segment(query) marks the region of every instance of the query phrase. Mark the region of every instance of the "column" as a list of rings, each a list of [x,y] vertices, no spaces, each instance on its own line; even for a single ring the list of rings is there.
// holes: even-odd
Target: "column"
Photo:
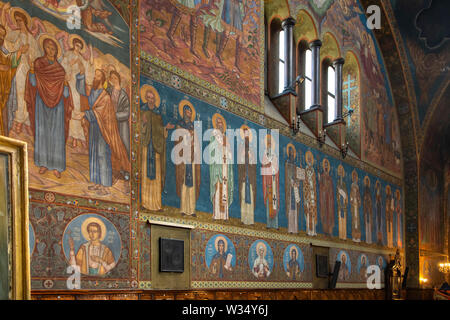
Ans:
[[[335,121],[337,120],[341,120],[343,119],[342,114],[343,109],[342,82],[342,72],[345,61],[343,58],[339,58],[332,62],[335,69]]]
[[[282,27],[285,32],[284,34],[285,38],[285,65],[284,63],[285,71],[285,87],[282,94],[289,92],[297,95],[293,87],[294,75],[294,57],[293,34],[293,28],[296,22],[291,16],[282,22]]]
[[[312,52],[312,87],[311,108],[321,107],[320,104],[320,48],[323,43],[319,40],[313,40],[309,45]]]

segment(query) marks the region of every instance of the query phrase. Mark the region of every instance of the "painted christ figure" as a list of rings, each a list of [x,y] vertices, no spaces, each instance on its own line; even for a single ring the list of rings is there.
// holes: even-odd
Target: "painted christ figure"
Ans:
[[[166,139],[168,135],[168,130],[174,127],[171,123],[164,125],[160,110],[160,96],[154,87],[145,84],[141,89],[141,100],[143,103],[141,106],[142,131],[141,136],[142,154],[141,159],[142,176],[141,189],[141,203],[144,208],[154,211],[158,211],[162,209],[162,192],[164,189],[166,169]]]
[[[110,96],[104,88],[106,77],[105,73],[99,69],[95,70],[93,84],[89,86],[86,82],[84,71],[84,66],[80,63],[80,72],[77,76],[77,91],[88,99],[89,109],[85,113],[85,125],[89,124],[89,165],[90,181],[92,185],[88,186],[88,190],[95,190],[98,195],[110,195],[109,189],[118,179],[123,177],[123,172],[129,172],[130,168],[130,164],[125,147],[120,137],[114,110]]]
[[[175,165],[176,183],[176,190],[177,194],[180,198],[180,211],[182,215],[197,217],[196,216],[195,210],[200,191],[201,173],[200,164],[194,164],[194,151],[197,137],[194,134],[194,126],[193,121],[195,117],[195,109],[189,101],[184,100],[179,103],[179,111],[182,118],[178,122],[175,129],[184,129],[184,133],[175,144],[176,147],[180,142],[186,146],[185,150],[190,150],[189,155],[183,155],[183,150],[181,150],[179,156],[187,159],[188,161]]]
[[[271,135],[266,135],[266,149],[263,158],[263,163],[261,167],[263,194],[264,204],[266,208],[266,227],[271,228],[278,229],[278,215],[280,204],[279,167],[279,161],[274,151],[276,147]]]
[[[212,149],[211,159],[214,159],[210,166],[210,195],[213,206],[213,219],[218,220],[229,220],[229,208],[233,200],[234,180],[231,149],[226,136],[226,123],[224,118],[220,114],[215,114],[212,118],[214,130],[210,145]]]
[[[359,187],[358,182],[358,176],[356,171],[352,171],[352,182],[350,192],[350,201],[352,220],[351,218],[352,230],[352,238],[354,242],[361,242],[361,227],[359,210],[361,203],[361,199]]]
[[[43,174],[48,170],[52,170],[57,179],[61,177],[61,172],[66,171],[66,142],[68,137],[69,123],[73,108],[73,103],[70,89],[66,80],[66,72],[57,59],[61,53],[56,41],[49,37],[43,40],[44,55],[34,61],[28,75],[25,91],[25,98],[30,119],[31,128],[34,135],[34,163],[40,168],[38,173]]]
[[[381,185],[379,181],[377,181],[375,187],[376,192],[375,193],[375,206],[376,222],[377,238],[377,242],[380,246],[381,245],[383,244],[383,240],[382,221],[382,200],[381,189]]]
[[[372,243],[372,222],[373,218],[372,199],[372,195],[370,189],[370,180],[368,176],[367,175],[364,179],[364,190],[363,201],[364,219],[365,223],[366,241],[368,244]]]
[[[305,171],[305,180],[303,183],[303,187],[304,209],[306,221],[306,231],[308,235],[313,236],[317,235],[316,229],[318,220],[317,213],[317,203],[316,180],[316,176],[314,166],[314,159],[313,155],[311,151],[307,151],[305,155],[306,164]]]
[[[241,222],[246,225],[250,225],[254,224],[254,214],[256,194],[256,157],[250,145],[252,141],[253,137],[249,127],[244,124],[241,128],[241,132],[245,142],[240,144],[238,155],[238,175],[239,193],[241,209]]]
[[[298,226],[299,208],[300,210],[299,201],[300,203],[299,194],[299,187],[300,181],[297,177],[297,167],[295,161],[296,157],[296,153],[295,148],[292,144],[287,144],[287,159],[285,165],[285,205],[286,215],[288,222],[288,233],[298,233]]]
[[[322,163],[323,171],[319,176],[320,205],[322,226],[324,233],[329,236],[332,236],[334,225],[334,199],[333,182],[330,173],[331,167],[328,159],[324,158]]]
[[[348,195],[345,182],[344,180],[345,172],[344,168],[340,164],[338,167],[338,179],[336,191],[338,214],[339,234],[339,238],[345,240],[347,239],[347,215]]]

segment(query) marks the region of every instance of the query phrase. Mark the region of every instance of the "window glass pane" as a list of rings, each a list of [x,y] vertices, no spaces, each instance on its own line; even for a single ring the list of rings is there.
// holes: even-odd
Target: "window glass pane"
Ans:
[[[284,62],[281,62],[280,60],[279,67],[279,78],[278,76],[279,82],[279,93],[283,92],[285,85],[284,80],[285,82],[285,76],[284,78],[285,73],[285,69]]]
[[[279,56],[280,60],[285,60],[285,31],[283,30],[281,30],[279,34]]]
[[[335,98],[331,97],[333,96],[328,95],[328,122],[330,122],[334,121],[335,117]]]
[[[333,68],[332,67],[328,67],[328,73],[327,78],[328,76],[328,92],[334,95],[335,93],[335,72]]]
[[[306,50],[305,55],[305,76],[311,79],[312,77],[312,54],[311,50]]]
[[[310,80],[306,79],[304,83],[305,85],[305,110],[309,109],[311,106],[311,98],[312,84]]]

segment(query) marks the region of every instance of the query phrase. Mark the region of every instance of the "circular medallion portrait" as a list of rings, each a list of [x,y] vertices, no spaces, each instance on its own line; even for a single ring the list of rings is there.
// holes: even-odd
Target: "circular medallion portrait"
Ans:
[[[223,278],[229,275],[233,270],[236,264],[236,251],[233,243],[226,235],[218,234],[210,238],[206,246],[205,253],[205,261],[210,273],[214,276],[218,278]]]
[[[69,264],[79,266],[81,274],[93,276],[101,276],[105,275],[115,267],[119,259],[121,251],[121,238],[115,226],[109,220],[102,216],[95,214],[83,214],[73,219],[67,226],[64,232],[62,242],[65,256]]]
[[[376,263],[380,268],[383,271],[386,267],[386,261],[382,256],[378,256],[377,259]]]
[[[250,269],[253,275],[259,279],[263,279],[267,278],[271,274],[273,267],[274,262],[272,250],[270,246],[266,241],[262,240],[256,240],[251,246],[249,250],[249,255],[248,260]]]
[[[283,257],[283,261],[284,269],[288,278],[291,280],[299,280],[301,274],[304,270],[304,259],[303,254],[300,248],[296,244],[291,244],[285,249]]]
[[[347,280],[350,278],[351,272],[351,263],[349,255],[346,251],[342,250],[338,253],[336,260],[341,262],[340,270],[339,271],[339,280]]]
[[[369,265],[370,265],[369,260],[366,254],[361,254],[358,258],[357,269],[358,275],[359,273],[360,278],[365,279],[366,277],[366,271]]]

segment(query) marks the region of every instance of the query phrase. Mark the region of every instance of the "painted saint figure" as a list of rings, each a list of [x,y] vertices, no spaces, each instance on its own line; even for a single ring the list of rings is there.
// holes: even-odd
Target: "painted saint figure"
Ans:
[[[348,279],[350,276],[350,269],[347,260],[347,256],[344,252],[343,254],[342,252],[340,260],[341,261],[341,265],[338,276],[340,280],[348,280]]]
[[[265,138],[265,143],[266,149],[263,158],[263,163],[261,167],[263,194],[264,204],[266,208],[266,227],[271,228],[278,229],[278,215],[280,204],[279,167],[279,160],[275,152],[276,147],[275,142],[270,134],[267,134]]]
[[[220,220],[229,220],[229,208],[233,200],[234,183],[233,166],[233,161],[229,143],[227,140],[226,131],[226,122],[222,115],[217,113],[213,115],[212,120],[214,130],[210,145],[212,151],[211,158],[214,159],[210,166],[210,191],[211,201],[213,205],[213,219]]]
[[[259,242],[256,247],[257,253],[257,257],[254,262],[253,264],[252,273],[259,279],[264,279],[268,277],[271,273],[269,264],[265,258],[267,251],[266,245],[262,242]]]
[[[94,221],[87,223],[86,230],[82,233],[88,235],[88,241],[81,245],[76,254],[74,248],[74,240],[69,236],[70,258],[70,264],[73,266],[79,266],[81,274],[101,276],[106,274],[117,265],[112,251],[105,245],[102,242],[106,235],[105,233],[106,229],[99,219],[91,219]]]
[[[209,268],[210,273],[215,276],[221,279],[225,278],[225,277],[229,276],[232,271],[232,267],[231,263],[232,255],[227,252],[227,241],[222,237],[217,237],[215,246],[217,251],[214,255],[211,261]]]
[[[7,105],[8,99],[15,74],[22,57],[22,54],[28,52],[28,44],[21,47],[15,52],[9,52],[4,46],[4,41],[7,34],[6,28],[0,24],[0,93],[1,91],[0,100],[0,135],[7,136],[12,123],[12,115]]]
[[[142,154],[141,159],[142,176],[141,189],[141,203],[143,207],[149,210],[157,211],[162,209],[162,192],[164,189],[166,169],[166,139],[168,135],[168,130],[174,127],[171,123],[164,125],[160,110],[160,96],[154,87],[149,85],[143,85],[141,89],[141,100],[143,103],[141,106],[142,131],[141,136]]]
[[[339,233],[339,238],[343,240],[347,239],[347,213],[348,195],[344,179],[345,175],[345,171],[342,165],[338,165],[338,180],[336,189],[337,205],[338,211]]]
[[[395,211],[397,215],[397,246],[398,248],[402,248],[402,228],[403,224],[402,217],[402,210],[401,195],[400,190],[396,190],[395,194],[396,196],[396,202]]]
[[[381,184],[377,179],[375,186],[375,207],[376,221],[377,239],[377,243],[381,246],[383,242],[382,221],[382,201],[381,188]]]
[[[352,238],[354,242],[361,242],[361,233],[360,212],[361,199],[359,187],[358,182],[358,176],[357,172],[353,169],[352,176],[352,181],[350,193],[350,200],[352,219],[351,218],[352,224]]]
[[[361,279],[365,280],[367,276],[366,274],[367,268],[367,260],[365,255],[361,255],[360,259],[359,274]]]
[[[391,248],[393,247],[393,222],[394,204],[394,200],[393,195],[391,189],[392,188],[388,185],[385,189],[386,195],[386,205],[385,209],[386,215],[386,220],[387,242],[387,246]]]
[[[32,130],[34,119],[31,118],[28,112],[27,94],[26,89],[28,82],[28,72],[33,68],[33,64],[43,53],[45,57],[44,48],[40,48],[40,44],[31,31],[32,23],[32,19],[26,11],[18,7],[10,7],[10,3],[6,2],[2,9],[1,20],[7,31],[7,35],[5,39],[5,48],[11,52],[16,52],[22,47],[27,47],[28,49],[23,55],[18,64],[12,85],[11,91],[15,94],[11,95],[8,101],[8,107],[14,115],[14,121],[12,129],[18,134],[24,127],[29,136],[33,134]],[[15,24],[11,29],[6,22],[8,15]],[[58,57],[63,53],[59,50]]]
[[[306,221],[306,230],[308,235],[313,236],[318,235],[316,230],[318,218],[317,215],[317,203],[316,180],[316,176],[314,166],[314,157],[311,151],[307,151],[305,155],[306,166],[305,171],[305,180],[303,184],[304,209]]]
[[[297,179],[296,152],[295,148],[292,144],[288,144],[286,148],[287,154],[287,159],[285,165],[285,205],[286,215],[288,222],[288,233],[298,233],[298,223],[299,211],[300,207],[299,204],[300,200],[299,195],[299,189],[300,180]]]
[[[363,202],[364,218],[365,224],[366,242],[370,244],[371,242],[372,244],[372,224],[373,216],[372,199],[372,195],[370,189],[370,180],[368,176],[364,176],[364,189]]]
[[[253,137],[251,130],[247,125],[243,125],[240,131],[241,137],[244,142],[240,144],[238,155],[238,167],[239,193],[241,209],[241,220],[243,224],[248,225],[254,224],[254,214],[256,194],[256,157],[250,145],[252,143]]]
[[[290,251],[290,259],[287,265],[287,270],[286,274],[290,280],[298,280],[300,277],[301,270],[300,265],[298,261],[298,255],[297,248],[293,245]]]
[[[111,70],[109,77],[109,82],[108,86],[106,90],[110,94],[116,117],[119,133],[128,155],[130,155],[130,127],[129,123],[130,111],[130,103],[128,95],[125,89],[121,85],[121,78],[120,74],[116,70]]]
[[[179,113],[181,117],[176,126],[176,129],[184,129],[184,133],[175,144],[175,146],[181,143],[186,147],[185,150],[190,150],[189,155],[184,155],[181,149],[179,156],[187,159],[186,161],[175,165],[176,182],[176,190],[177,194],[180,198],[180,211],[182,215],[186,215],[196,217],[195,210],[200,191],[201,173],[200,168],[200,164],[194,164],[194,158],[195,146],[197,142],[197,138],[194,132],[194,128],[195,110],[193,104],[186,100],[182,100],[179,104]]]
[[[35,60],[28,74],[28,79],[25,89],[25,99],[27,106],[32,131],[34,134],[34,163],[40,168],[38,173],[43,174],[48,170],[52,170],[57,179],[61,177],[61,172],[66,171],[66,142],[68,137],[69,123],[73,108],[73,103],[70,88],[66,80],[66,73],[64,69],[58,61],[58,58],[62,53],[57,41],[50,36],[44,34],[40,39],[44,52],[43,56]]]
[[[67,73],[69,88],[70,86],[74,106],[74,110],[70,122],[68,142],[70,146],[75,147],[80,144],[81,146],[86,147],[86,136],[88,135],[87,128],[83,128],[82,123],[82,119],[87,108],[84,104],[82,107],[81,96],[76,89],[76,76],[80,71],[79,66],[80,62],[84,67],[88,81],[92,80],[93,64],[93,55],[92,51],[88,62],[83,55],[87,49],[85,41],[79,36],[75,34],[69,35],[69,42],[71,46],[70,50],[65,51],[61,63]]]
[[[77,91],[83,96],[87,97],[89,106],[89,110],[86,111],[84,120],[86,125],[89,124],[89,163],[90,181],[92,185],[88,187],[88,190],[95,190],[98,195],[110,195],[109,189],[116,181],[116,180],[123,177],[123,172],[129,172],[130,168],[130,164],[125,147],[120,137],[114,110],[110,96],[104,88],[106,77],[105,72],[99,69],[95,70],[94,78],[91,86],[86,83],[84,66],[80,62],[80,72],[77,76]]]
[[[331,167],[328,159],[324,158],[322,164],[323,171],[319,176],[320,203],[321,217],[322,225],[324,233],[329,236],[332,236],[332,232],[334,227],[334,199],[333,182],[330,173]]]

